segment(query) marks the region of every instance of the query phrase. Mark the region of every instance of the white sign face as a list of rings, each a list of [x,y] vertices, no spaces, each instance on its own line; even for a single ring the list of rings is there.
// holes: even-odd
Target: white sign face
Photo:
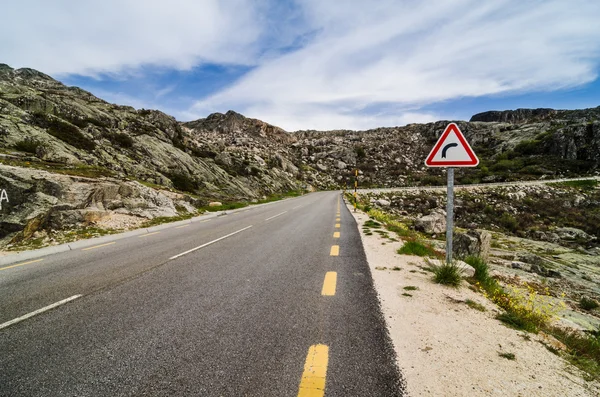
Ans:
[[[2,189],[1,191],[0,189],[0,211],[2,208],[2,202],[4,201],[9,202],[8,194],[7,194],[6,190]]]
[[[426,159],[425,164],[430,167],[470,167],[477,166],[479,161],[457,125],[452,123],[447,126],[445,130]]]

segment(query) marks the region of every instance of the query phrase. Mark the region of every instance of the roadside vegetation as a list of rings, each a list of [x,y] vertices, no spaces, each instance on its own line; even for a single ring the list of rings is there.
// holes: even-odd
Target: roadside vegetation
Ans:
[[[411,229],[394,216],[379,210],[372,208],[369,204],[358,201],[357,208],[368,214],[370,219],[364,223],[363,230],[366,235],[373,235],[373,229],[381,235],[391,241],[399,241],[386,233],[376,230],[383,228],[392,233],[394,233],[404,241],[404,245],[397,252],[403,255],[414,255],[426,257],[441,258],[445,255],[436,250],[428,243],[424,241],[419,233]],[[354,199],[351,193],[347,193],[346,198],[352,204]]]
[[[437,256],[436,251],[430,246],[424,243],[417,241],[406,241],[401,248],[397,249],[397,253],[403,255],[413,255],[425,257],[433,257]]]
[[[81,164],[71,165],[41,161],[28,161],[17,159],[4,157],[0,159],[0,164],[12,166],[43,170],[54,173],[68,175],[94,178],[105,177],[110,177],[116,174],[112,171],[102,167],[92,166]],[[20,151],[33,150],[34,146],[24,142],[21,142]]]
[[[268,203],[281,200],[288,198],[299,197],[304,193],[299,190],[293,190],[284,193],[276,194],[268,196],[264,199],[253,202],[244,201],[238,202],[234,202],[224,203],[219,206],[203,206],[198,209],[202,212],[216,212],[221,211],[232,210],[246,207],[250,205],[255,205]]]
[[[589,332],[565,329],[554,324],[557,314],[566,307],[563,301],[557,301],[547,294],[547,290],[542,292],[526,283],[520,287],[512,286],[502,287],[497,281],[489,275],[488,265],[479,257],[471,256],[464,259],[469,264],[475,268],[474,277],[468,280],[487,298],[498,305],[504,311],[496,317],[509,327],[534,333],[541,331],[553,336],[567,347],[564,357],[576,366],[588,374],[588,379],[600,379],[600,330]]]

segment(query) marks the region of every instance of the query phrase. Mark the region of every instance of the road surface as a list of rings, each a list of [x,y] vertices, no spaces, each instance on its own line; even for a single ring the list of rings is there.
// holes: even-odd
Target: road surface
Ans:
[[[356,224],[336,192],[320,192],[199,222],[53,255],[0,268],[0,396],[237,396],[402,396],[402,381],[378,302]]]

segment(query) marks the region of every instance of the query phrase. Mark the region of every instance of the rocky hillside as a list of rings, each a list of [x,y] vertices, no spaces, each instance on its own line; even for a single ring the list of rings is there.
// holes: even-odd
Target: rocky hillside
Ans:
[[[471,122],[457,122],[481,161],[477,168],[457,170],[456,177],[459,183],[495,182],[588,175],[597,174],[600,163],[600,107],[592,109],[568,111],[542,109],[484,113],[474,116]],[[371,187],[392,187],[416,185],[442,185],[446,183],[443,169],[429,169],[422,163],[449,121],[439,121],[434,123],[408,125],[403,127],[381,128],[365,131],[332,131],[328,132],[302,131],[295,134],[299,139],[295,145],[303,164],[329,176],[328,184],[342,183],[346,180],[352,181],[352,168],[357,167],[361,170],[361,185]]]
[[[204,119],[182,123],[159,111],[110,104],[79,88],[66,86],[43,73],[30,69],[15,69],[0,63],[0,192],[4,189],[9,201],[1,202],[0,244],[29,235],[32,230],[84,225],[90,211],[100,217],[115,214],[147,218],[158,216],[186,213],[215,200],[227,202],[249,201],[304,188],[328,189],[353,184],[353,169],[360,168],[360,186],[396,186],[446,183],[441,169],[426,169],[422,162],[448,121],[365,131],[301,131],[290,133],[261,121],[247,118],[233,111],[213,114]],[[489,112],[474,116],[472,122],[458,122],[481,160],[480,167],[457,171],[458,183],[464,183],[596,174],[600,160],[600,108],[577,111],[557,111],[548,109]],[[167,211],[144,211],[159,204],[150,190],[169,199]],[[74,194],[72,184],[87,192]],[[100,195],[108,200],[97,200]]]

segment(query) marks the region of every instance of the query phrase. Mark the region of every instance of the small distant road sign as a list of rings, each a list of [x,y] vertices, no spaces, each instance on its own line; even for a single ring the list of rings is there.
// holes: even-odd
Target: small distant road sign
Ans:
[[[425,163],[429,167],[473,167],[478,165],[479,161],[472,149],[457,125],[454,123],[450,123],[445,130],[427,157]]]
[[[446,263],[452,263],[453,238],[453,212],[454,190],[454,167],[476,167],[480,162],[457,125],[451,122],[444,131],[425,160],[425,164],[429,167],[448,167],[447,176],[447,203],[446,254]]]

